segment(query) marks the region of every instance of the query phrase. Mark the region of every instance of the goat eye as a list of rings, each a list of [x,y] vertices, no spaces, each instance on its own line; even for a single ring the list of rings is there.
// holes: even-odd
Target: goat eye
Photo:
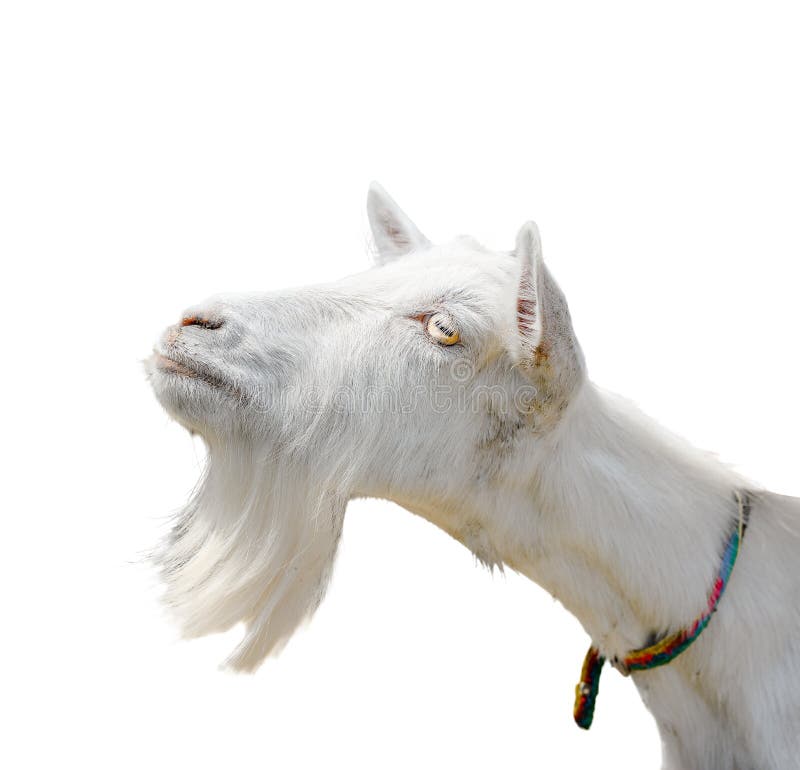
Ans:
[[[438,312],[429,316],[426,323],[426,331],[431,338],[438,343],[444,346],[450,346],[459,342],[460,336],[452,319],[446,313]]]

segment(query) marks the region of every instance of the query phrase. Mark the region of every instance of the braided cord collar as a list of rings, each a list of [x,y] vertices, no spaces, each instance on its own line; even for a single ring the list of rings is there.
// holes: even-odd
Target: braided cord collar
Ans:
[[[669,663],[682,653],[697,639],[708,624],[720,601],[731,575],[748,522],[751,508],[750,498],[747,492],[736,490],[734,494],[739,510],[738,524],[728,539],[724,552],[720,569],[708,598],[706,610],[687,627],[664,637],[650,646],[631,651],[622,660],[614,659],[611,664],[626,676],[633,671],[649,670]],[[597,647],[591,646],[585,658],[580,681],[576,688],[574,719],[578,726],[588,730],[592,723],[600,676],[606,659],[601,655]]]

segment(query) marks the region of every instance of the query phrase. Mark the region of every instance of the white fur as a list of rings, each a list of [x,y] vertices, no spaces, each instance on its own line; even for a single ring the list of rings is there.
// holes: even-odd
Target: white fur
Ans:
[[[245,637],[229,664],[250,671],[284,642],[321,601],[332,567],[347,501],[360,495],[387,498],[428,519],[468,546],[484,563],[517,569],[549,590],[576,616],[607,658],[644,645],[649,636],[683,627],[702,612],[737,512],[732,491],[747,484],[710,455],[698,452],[589,382],[563,296],[544,265],[536,225],[523,226],[514,253],[495,253],[464,237],[433,247],[380,187],[372,187],[367,207],[381,266],[331,285],[270,294],[217,297],[186,313],[209,322],[168,328],[148,368],[154,388],[165,409],[209,444],[207,473],[158,556],[166,584],[166,599],[190,637],[245,623]],[[666,768],[736,770],[800,767],[800,502],[755,489],[750,527],[721,607],[697,643],[667,667],[632,676],[660,728]],[[434,311],[449,313],[462,335],[460,344],[444,348],[427,336],[424,320]]]

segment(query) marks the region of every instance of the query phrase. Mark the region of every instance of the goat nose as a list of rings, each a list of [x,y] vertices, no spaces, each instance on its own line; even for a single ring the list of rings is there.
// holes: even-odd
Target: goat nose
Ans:
[[[189,315],[186,315],[181,319],[181,327],[192,326],[199,326],[206,329],[212,330],[219,329],[223,324],[223,320],[218,317],[210,317],[206,315],[200,315],[193,314]]]

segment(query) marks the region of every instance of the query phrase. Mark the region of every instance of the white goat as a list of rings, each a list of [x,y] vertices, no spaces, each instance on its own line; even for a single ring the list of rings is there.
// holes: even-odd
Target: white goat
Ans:
[[[210,456],[204,478],[158,556],[166,584],[166,598],[188,637],[246,624],[246,636],[229,661],[235,669],[253,670],[317,608],[329,579],[348,499],[369,496],[389,499],[443,528],[489,565],[508,565],[543,586],[579,618],[600,655],[627,673],[632,652],[685,628],[687,636],[669,664],[631,674],[663,737],[665,767],[697,770],[800,767],[800,501],[753,489],[713,457],[696,451],[590,383],[564,298],[542,261],[538,230],[532,222],[521,227],[513,253],[489,251],[467,237],[434,247],[377,185],[367,199],[379,266],[333,284],[276,293],[217,297],[185,313],[181,324],[168,328],[148,366],[155,393],[170,415],[206,440]],[[682,650],[703,628],[691,625],[714,607],[728,575],[722,561],[726,547],[734,575],[714,617],[695,643]],[[577,694],[591,696],[591,680]]]

